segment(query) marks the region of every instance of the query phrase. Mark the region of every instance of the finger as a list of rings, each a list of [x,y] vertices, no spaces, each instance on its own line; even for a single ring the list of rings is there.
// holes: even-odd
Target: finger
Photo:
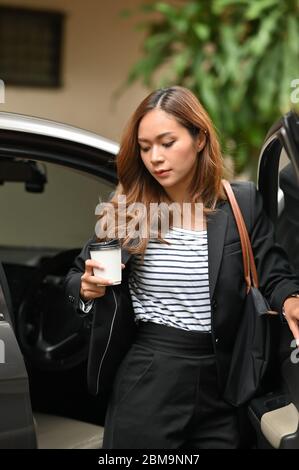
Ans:
[[[296,321],[290,320],[289,323],[289,327],[296,341],[297,347],[299,344],[299,330],[298,323]]]
[[[93,273],[93,268],[97,268],[103,270],[104,268],[103,264],[98,261],[91,259],[87,259],[85,262],[85,270],[90,273]]]
[[[88,283],[93,285],[100,286],[104,286],[113,284],[113,280],[99,277],[97,276],[90,276],[88,279],[88,281],[86,280]]]
[[[121,266],[122,270],[123,269],[125,268],[125,264],[122,263]]]
[[[84,287],[93,287],[96,285],[109,285],[113,284],[113,280],[105,278],[97,277],[99,276],[94,276],[92,272],[91,274],[85,272],[81,277],[81,286]]]

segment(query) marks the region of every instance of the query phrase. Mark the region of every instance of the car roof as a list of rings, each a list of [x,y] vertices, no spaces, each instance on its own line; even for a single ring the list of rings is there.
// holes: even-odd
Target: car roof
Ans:
[[[54,121],[31,116],[14,113],[4,112],[0,112],[0,129],[10,131],[24,132],[24,133],[51,137],[77,143],[97,149],[99,149],[110,154],[115,155],[119,152],[119,145],[115,142],[99,135],[74,126]]]

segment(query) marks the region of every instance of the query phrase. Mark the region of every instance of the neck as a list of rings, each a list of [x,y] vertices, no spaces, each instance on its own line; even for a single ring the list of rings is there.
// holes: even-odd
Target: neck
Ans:
[[[181,205],[184,203],[191,203],[191,199],[190,195],[185,192],[181,194],[177,192],[172,193],[174,192],[167,191],[166,195],[169,203],[177,203]]]

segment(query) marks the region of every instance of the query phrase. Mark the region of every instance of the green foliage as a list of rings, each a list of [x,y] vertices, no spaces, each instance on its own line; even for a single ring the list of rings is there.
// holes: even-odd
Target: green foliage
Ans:
[[[233,156],[237,173],[250,163],[255,165],[260,147],[267,130],[280,115],[295,107],[290,100],[292,91],[291,84],[292,80],[299,79],[299,0],[192,0],[178,1],[174,4],[158,1],[141,6],[146,19],[141,24],[146,33],[142,57],[133,67],[128,77],[127,84],[140,80],[151,89],[176,84],[188,87],[196,94],[208,111],[220,135],[224,152]]]

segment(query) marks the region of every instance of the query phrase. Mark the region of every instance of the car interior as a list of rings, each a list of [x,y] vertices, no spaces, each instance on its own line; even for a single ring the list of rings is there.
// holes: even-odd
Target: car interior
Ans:
[[[86,373],[90,326],[90,319],[83,319],[75,315],[70,305],[65,299],[63,285],[64,278],[74,259],[87,239],[92,235],[96,221],[94,210],[100,197],[104,199],[114,187],[106,181],[60,165],[15,159],[11,161],[0,160],[0,207],[1,219],[6,221],[0,235],[0,285],[5,287],[5,298],[11,320],[24,358],[29,379],[30,395],[38,448],[100,448],[102,444],[104,417],[104,408],[99,399],[90,395],[87,390]]]

